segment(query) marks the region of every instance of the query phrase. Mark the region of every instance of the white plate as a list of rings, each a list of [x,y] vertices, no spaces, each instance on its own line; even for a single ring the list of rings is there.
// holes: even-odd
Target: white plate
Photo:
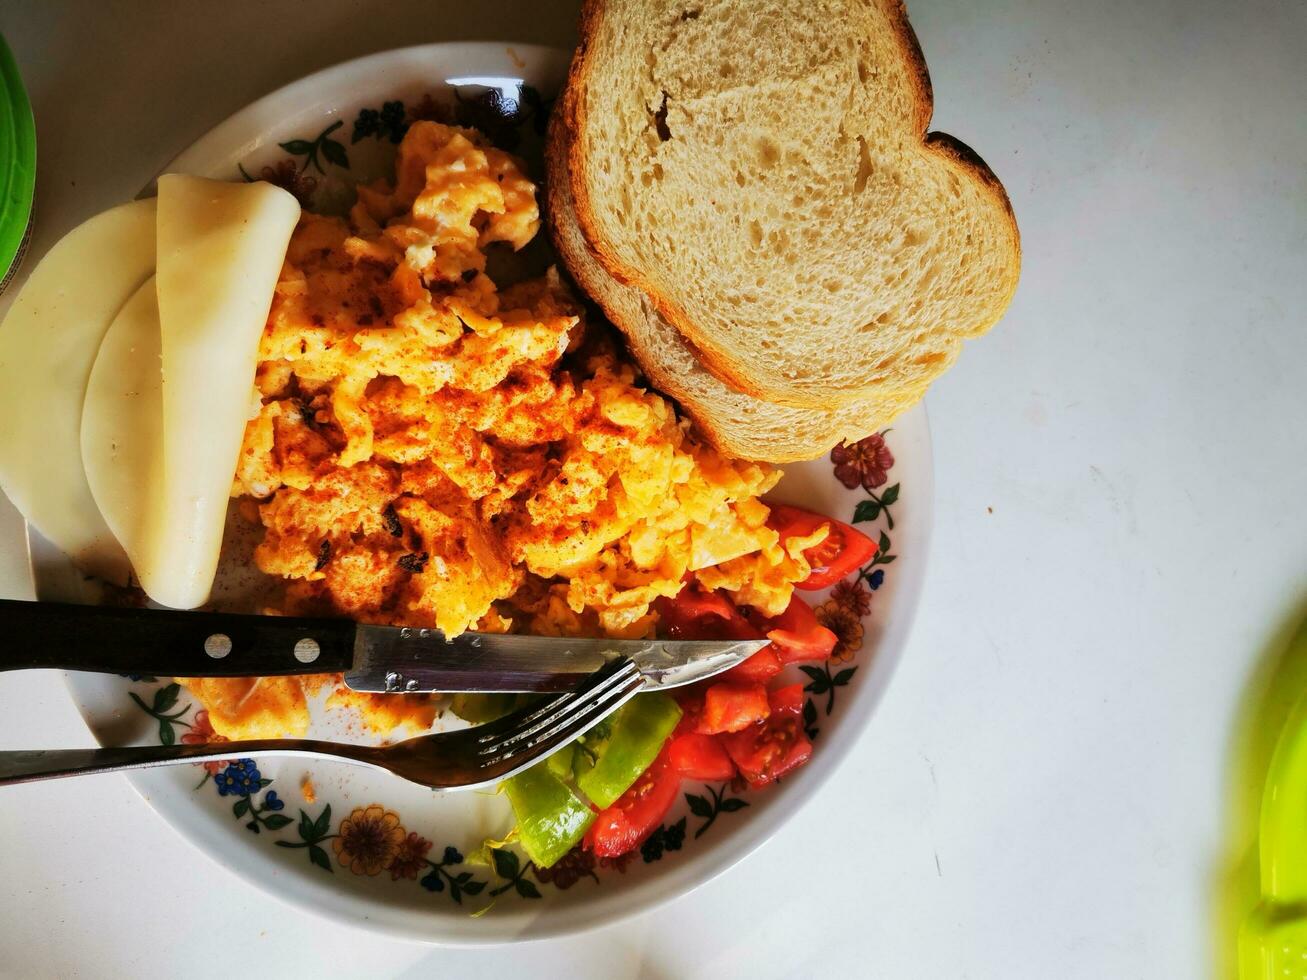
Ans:
[[[264,760],[258,767],[265,782],[249,795],[219,795],[216,780],[197,767],[156,770],[129,777],[142,795],[167,823],[228,869],[284,900],[339,920],[404,937],[450,944],[487,944],[564,935],[611,922],[690,891],[750,853],[811,797],[865,731],[906,639],[920,589],[931,523],[932,463],[926,412],[920,407],[897,421],[885,440],[896,459],[885,482],[871,491],[843,487],[827,459],[791,467],[774,496],[849,521],[863,516],[858,526],[881,539],[893,559],[871,570],[862,587],[871,598],[870,614],[847,625],[865,630],[857,650],[845,661],[794,675],[810,685],[808,722],[819,731],[812,761],[778,787],[745,793],[689,783],[656,839],[622,867],[581,868],[570,883],[519,864],[520,880],[460,860],[489,836],[500,836],[512,823],[504,801],[490,794],[435,794],[381,774],[329,763]],[[369,56],[311,75],[250,105],[208,133],[165,168],[225,179],[261,174],[291,158],[307,167],[320,202],[337,200],[352,180],[384,174],[393,148],[390,132],[429,95],[447,101],[457,87],[467,112],[494,113],[485,85],[499,93],[499,108],[513,102],[527,108],[500,131],[528,156],[538,142],[531,90],[549,100],[565,76],[567,54],[542,48],[485,43],[424,45]],[[192,734],[196,711],[182,690],[174,704],[168,679],[153,682],[99,675],[69,675],[69,688],[89,727],[103,744],[157,743],[171,727],[174,738]],[[388,813],[432,845],[415,877],[394,876],[395,863],[372,876],[347,867],[352,828]],[[82,581],[64,557],[32,533],[33,572],[38,596],[49,599],[78,594]],[[317,801],[307,804],[300,790],[304,774],[311,773]],[[313,838],[331,833],[316,849],[305,845],[301,827]],[[487,914],[471,917],[500,888],[502,892]],[[252,804],[261,822],[258,834],[247,829]],[[460,902],[452,900],[459,875],[465,876]],[[822,615],[845,608],[829,604]]]

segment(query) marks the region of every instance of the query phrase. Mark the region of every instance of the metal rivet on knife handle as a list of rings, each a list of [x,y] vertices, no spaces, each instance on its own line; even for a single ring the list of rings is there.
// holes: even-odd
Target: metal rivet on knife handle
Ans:
[[[204,642],[204,652],[213,659],[220,659],[226,657],[231,651],[233,647],[232,640],[225,634],[218,633],[208,636]]]
[[[307,664],[315,661],[319,656],[321,652],[321,648],[317,641],[311,638],[303,638],[296,643],[294,649],[294,656],[301,663]]]

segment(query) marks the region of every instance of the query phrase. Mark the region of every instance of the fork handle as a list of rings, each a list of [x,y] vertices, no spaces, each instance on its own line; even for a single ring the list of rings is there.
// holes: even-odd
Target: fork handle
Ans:
[[[188,763],[210,759],[233,759],[267,755],[344,757],[360,763],[380,766],[379,747],[300,739],[260,739],[228,743],[221,742],[191,745],[114,747],[91,749],[35,750],[0,751],[0,786],[47,779]]]

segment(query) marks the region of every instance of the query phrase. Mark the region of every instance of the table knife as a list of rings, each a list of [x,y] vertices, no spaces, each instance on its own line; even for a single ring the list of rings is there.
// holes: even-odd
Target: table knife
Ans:
[[[614,640],[468,632],[449,638],[436,629],[369,625],[345,620],[235,614],[0,600],[0,670],[45,668],[138,675],[227,677],[342,673],[347,686],[357,691],[399,693],[438,692],[548,692],[570,690],[610,660],[623,656],[638,664],[650,689],[677,687],[710,677],[738,664],[766,644],[767,640]]]

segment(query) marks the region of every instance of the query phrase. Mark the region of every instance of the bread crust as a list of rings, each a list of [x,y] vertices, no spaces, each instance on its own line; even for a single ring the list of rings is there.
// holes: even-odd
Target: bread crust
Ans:
[[[839,412],[811,409],[782,408],[755,399],[721,382],[721,403],[715,405],[706,397],[698,399],[653,350],[644,345],[639,327],[630,321],[616,291],[636,289],[612,280],[595,258],[594,250],[584,236],[566,234],[576,219],[562,189],[570,194],[568,146],[572,138],[564,112],[555,112],[550,121],[545,150],[546,172],[545,191],[546,225],[557,253],[580,288],[626,336],[631,351],[654,386],[676,400],[682,412],[691,419],[707,442],[726,455],[773,463],[787,463],[820,457],[842,440],[854,441],[891,422],[898,411],[871,401]],[[796,425],[779,429],[783,436],[767,439],[767,433],[737,417],[730,404],[737,408],[755,400],[759,409],[787,414]],[[679,337],[692,356],[699,356],[692,344]]]
[[[584,0],[579,27],[580,41],[570,67],[567,82],[556,112],[561,115],[571,137],[565,141],[568,180],[575,219],[593,257],[616,282],[640,288],[662,317],[676,328],[697,353],[701,364],[719,379],[742,393],[790,407],[820,409],[833,405],[850,405],[875,393],[875,385],[852,389],[768,388],[732,359],[728,350],[716,346],[676,302],[660,292],[640,270],[625,264],[600,234],[588,190],[587,163],[580,138],[586,124],[584,105],[591,67],[590,48],[601,27],[607,0]],[[921,47],[911,26],[903,0],[877,0],[889,13],[892,33],[913,78],[914,104],[913,132],[920,132],[922,149],[940,159],[961,178],[978,183],[1001,208],[1012,235],[1013,251],[1008,267],[1012,271],[1003,284],[1003,299],[989,316],[963,335],[971,338],[988,330],[1002,315],[1016,290],[1021,260],[1020,236],[1010,201],[999,179],[975,151],[948,134],[927,131],[933,114],[933,90]]]

